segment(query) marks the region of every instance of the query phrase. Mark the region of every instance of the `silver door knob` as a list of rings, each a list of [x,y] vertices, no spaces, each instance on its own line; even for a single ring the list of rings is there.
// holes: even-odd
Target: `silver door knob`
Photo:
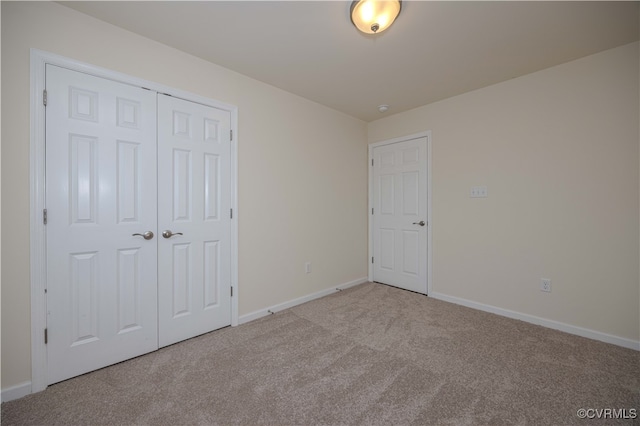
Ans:
[[[162,236],[167,239],[170,238],[175,235],[183,235],[183,233],[179,232],[174,233],[170,230],[166,230],[162,232]]]
[[[419,222],[413,222],[414,225],[425,226],[425,221],[421,221]]]
[[[143,234],[137,233],[132,234],[132,236],[142,236],[145,240],[149,240],[153,238],[154,237],[154,233],[151,231],[147,231]]]

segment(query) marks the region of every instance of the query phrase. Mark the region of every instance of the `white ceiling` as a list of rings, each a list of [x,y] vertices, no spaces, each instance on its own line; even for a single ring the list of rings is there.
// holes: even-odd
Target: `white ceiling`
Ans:
[[[376,107],[381,104],[390,104],[389,114],[400,112],[638,40],[640,11],[638,1],[614,2],[571,1],[565,2],[404,1],[401,14],[389,30],[376,36],[365,36],[354,29],[348,17],[351,1],[139,1],[115,2],[103,1],[74,1],[61,4],[264,82],[366,121],[382,118]]]

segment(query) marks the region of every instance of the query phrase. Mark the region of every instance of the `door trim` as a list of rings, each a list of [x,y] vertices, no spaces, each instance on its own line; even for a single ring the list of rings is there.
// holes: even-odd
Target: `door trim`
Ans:
[[[419,133],[368,144],[368,246],[368,281],[373,282],[373,265],[371,261],[374,252],[373,239],[373,235],[374,231],[373,226],[372,213],[374,196],[373,192],[374,188],[373,169],[372,162],[374,158],[374,148],[378,147],[412,140],[426,137],[427,141],[427,247],[427,295],[431,294],[432,290],[432,261],[433,255],[432,232],[433,227],[432,212],[432,143],[431,130]]]
[[[46,236],[43,215],[45,204],[45,111],[42,98],[45,85],[45,65],[50,64],[119,82],[145,88],[162,93],[167,93],[185,100],[229,111],[231,115],[231,128],[233,135],[231,146],[231,204],[233,211],[233,217],[231,221],[231,285],[234,289],[231,304],[231,326],[238,325],[238,204],[238,137],[237,124],[238,112],[236,106],[219,102],[202,96],[78,61],[51,53],[31,48],[30,53],[30,279],[31,301],[31,393],[47,389],[47,350],[44,341],[44,331],[47,325],[46,304]]]

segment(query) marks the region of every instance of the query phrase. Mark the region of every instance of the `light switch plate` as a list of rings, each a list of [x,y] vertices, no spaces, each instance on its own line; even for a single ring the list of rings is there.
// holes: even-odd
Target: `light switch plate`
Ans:
[[[473,198],[483,198],[488,197],[488,191],[487,186],[473,186],[475,187],[471,187],[470,193],[470,197]]]

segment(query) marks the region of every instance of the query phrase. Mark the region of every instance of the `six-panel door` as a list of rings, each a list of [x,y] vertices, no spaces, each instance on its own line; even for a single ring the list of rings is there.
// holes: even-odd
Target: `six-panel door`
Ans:
[[[164,95],[158,95],[158,159],[159,175],[158,212],[159,232],[165,236],[159,236],[159,345],[162,347],[230,324],[231,315],[230,274],[230,211],[231,207],[230,178],[230,113],[226,111]]]
[[[425,294],[427,291],[427,138],[421,138],[375,147],[373,151],[374,160],[373,171],[373,203],[374,207],[373,218],[373,280]]]
[[[157,238],[148,240],[132,234],[156,230],[156,93],[54,66],[46,65],[46,80],[48,103],[46,110],[46,140],[47,272],[48,382],[53,383],[157,349]]]

